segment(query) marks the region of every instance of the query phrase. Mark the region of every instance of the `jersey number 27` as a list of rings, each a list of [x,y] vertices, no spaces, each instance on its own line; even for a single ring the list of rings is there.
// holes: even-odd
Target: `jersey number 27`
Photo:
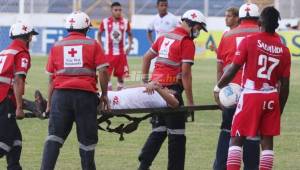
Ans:
[[[273,71],[275,67],[279,64],[280,60],[272,57],[269,57],[265,55],[261,54],[258,59],[258,65],[261,66],[258,70],[257,72],[257,76],[258,78],[262,78],[270,80],[271,78],[272,71]],[[270,64],[272,65],[268,66],[268,62],[272,63]]]

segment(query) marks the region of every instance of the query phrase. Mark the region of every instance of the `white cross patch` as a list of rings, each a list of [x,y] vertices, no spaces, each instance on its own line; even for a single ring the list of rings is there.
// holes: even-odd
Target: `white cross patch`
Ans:
[[[64,46],[64,66],[65,68],[72,67],[83,67],[82,50],[82,45],[78,45],[80,46]]]
[[[28,59],[26,58],[22,58],[21,61],[21,67],[26,68],[28,67]]]

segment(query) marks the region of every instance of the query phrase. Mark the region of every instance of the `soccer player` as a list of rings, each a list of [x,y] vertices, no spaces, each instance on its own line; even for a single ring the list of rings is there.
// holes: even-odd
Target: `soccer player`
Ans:
[[[247,3],[240,7],[239,12],[240,25],[224,33],[219,45],[217,53],[217,81],[218,81],[231,64],[233,60],[237,47],[242,39],[248,35],[254,34],[260,31],[257,23],[259,15],[258,7],[254,4]],[[230,135],[232,120],[236,107],[226,108],[222,107],[218,102],[222,109],[222,121],[220,129],[221,129],[219,136],[216,152],[216,156],[213,167],[214,170],[225,170],[228,152],[229,143],[230,139]],[[245,141],[244,150],[244,155],[243,159],[245,166],[245,170],[250,170],[258,168],[259,160],[259,138],[249,138]],[[242,81],[242,70],[239,70],[232,82],[233,83],[240,85]]]
[[[220,89],[230,82],[242,67],[244,67],[243,86],[243,90],[241,94],[233,120],[230,147],[228,153],[227,170],[239,170],[241,165],[242,147],[245,141],[246,137],[255,137],[258,133],[261,137],[261,144],[262,152],[259,165],[259,170],[272,170],[274,156],[273,147],[273,136],[280,135],[280,118],[285,106],[289,93],[289,83],[291,59],[289,50],[282,42],[280,37],[275,31],[279,25],[280,13],[273,7],[267,7],[262,10],[259,20],[262,32],[245,37],[240,44],[234,58],[233,63],[224,74],[215,87],[214,91],[217,95]]]
[[[231,30],[235,28],[239,25],[239,9],[234,7],[232,7],[228,8],[225,12],[225,23],[228,28],[229,26],[229,30]],[[218,50],[216,46],[214,45],[216,44],[213,44],[209,46],[209,48],[210,50],[216,52],[216,54]],[[224,33],[225,34],[227,31],[224,32]]]
[[[74,122],[76,123],[77,135],[79,143],[79,151],[82,169],[87,170],[96,170],[94,159],[95,148],[98,141],[97,114],[97,108],[99,101],[97,94],[97,74],[100,81],[100,85],[102,92],[100,99],[100,103],[101,109],[107,109],[108,105],[107,91],[108,77],[107,69],[108,63],[101,47],[99,43],[93,39],[86,37],[86,33],[92,24],[88,15],[79,11],[77,11],[70,14],[66,20],[65,27],[70,34],[61,40],[55,43],[50,52],[46,69],[49,74],[49,80],[47,113],[50,109],[49,127],[48,130],[48,136],[46,139],[43,153],[43,157],[41,166],[41,170],[54,170],[59,151],[71,130]]]
[[[23,97],[25,90],[25,81],[27,73],[30,68],[31,64],[31,59],[29,51],[29,45],[32,40],[33,35],[37,35],[38,34],[34,29],[30,23],[21,20],[12,25],[9,32],[9,37],[13,40],[11,44],[4,50],[0,52],[0,158],[6,156],[8,170],[21,170],[20,159],[22,147],[22,137],[21,132],[18,126],[15,118],[8,118],[8,114],[15,113],[18,120],[24,118],[22,95]]]
[[[192,75],[191,68],[194,62],[195,46],[193,39],[199,36],[201,30],[207,31],[205,18],[201,12],[197,10],[187,10],[182,17],[182,24],[170,32],[165,34],[157,39],[145,55],[143,59],[142,74],[143,72],[143,80],[146,84],[148,81],[148,77],[150,62],[153,58],[157,56],[157,59],[154,70],[152,74],[151,81],[159,82],[162,86],[175,91],[178,95],[176,96],[180,106],[183,106],[183,100],[181,95],[184,89],[187,99],[187,105],[190,106],[194,105],[192,86]],[[138,170],[148,170],[152,163],[166,137],[168,136],[168,170],[184,170],[185,154],[185,146],[186,142],[185,131],[185,112],[170,112],[170,114],[166,114],[156,117],[152,123],[153,127],[152,132],[149,136],[139,156],[140,165]],[[178,76],[181,76],[182,85],[178,83]]]
[[[105,33],[104,50],[105,54],[108,58],[109,62],[109,66],[108,71],[111,78],[112,73],[117,78],[117,90],[123,89],[124,85],[124,78],[129,76],[129,69],[127,60],[127,56],[132,48],[133,38],[129,21],[122,17],[122,5],[118,2],[114,2],[111,6],[111,10],[112,16],[108,18],[103,19],[99,27],[98,40],[101,44],[101,39],[103,32]],[[128,47],[125,51],[125,43],[126,33],[128,37]],[[107,89],[112,90],[112,84],[110,81]]]
[[[156,2],[158,13],[150,23],[148,27],[147,36],[150,45],[152,45],[154,41],[153,38],[153,32],[155,32],[155,40],[156,40],[162,35],[165,33],[169,32],[175,28],[177,26],[179,26],[180,21],[170,12],[168,12],[168,0],[157,0],[157,4]],[[153,71],[156,59],[157,58],[155,58],[151,60],[150,71],[151,73]]]

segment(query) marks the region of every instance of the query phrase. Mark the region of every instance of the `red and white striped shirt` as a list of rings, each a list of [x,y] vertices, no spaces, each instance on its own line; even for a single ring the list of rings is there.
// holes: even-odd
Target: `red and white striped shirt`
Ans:
[[[117,19],[119,20],[114,20],[113,17],[108,17],[110,18],[105,18],[101,23],[99,28],[99,32],[105,32],[105,39],[104,46],[105,54],[108,55],[121,55],[125,54],[125,45],[126,31],[127,33],[131,31],[130,25],[127,19],[123,18]]]

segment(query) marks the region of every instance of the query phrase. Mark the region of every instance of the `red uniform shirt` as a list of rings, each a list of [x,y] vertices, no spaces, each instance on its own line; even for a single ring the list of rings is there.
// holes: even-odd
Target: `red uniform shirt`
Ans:
[[[88,91],[95,92],[97,91],[96,84],[96,70],[102,69],[108,65],[106,58],[100,45],[93,39],[88,38],[83,34],[75,32],[71,32],[67,37],[60,41],[54,44],[50,52],[47,65],[45,70],[52,75],[53,79],[53,85],[55,89],[76,89]]]
[[[279,34],[259,33],[247,37],[242,41],[236,53],[233,63],[236,64],[241,65],[245,64],[243,80],[243,84],[244,88],[248,89],[257,90],[262,90],[276,88],[278,82],[280,78],[285,77],[289,78],[290,74],[291,56],[288,48],[282,43]]]
[[[259,30],[259,29],[256,22],[255,21],[251,21],[243,20],[241,24],[237,27],[231,30],[224,33],[218,48],[217,57],[218,62],[221,62],[223,66],[223,72],[225,72],[228,67],[232,62],[234,58],[235,53],[239,44],[244,37],[248,35],[254,34],[260,31]],[[236,75],[234,79],[231,81],[234,83],[241,84],[242,72],[242,68]]]
[[[125,53],[125,42],[126,32],[130,32],[131,31],[130,24],[127,19],[123,18],[117,19],[119,20],[114,20],[113,17],[108,17],[110,18],[105,18],[101,23],[99,28],[99,32],[105,32],[104,50],[106,55],[124,55]]]
[[[9,89],[13,87],[12,86],[13,79],[15,75],[26,75],[31,65],[30,63],[31,61],[30,55],[26,43],[20,40],[13,40],[11,44],[8,47],[8,48],[0,52],[0,102],[7,96]]]
[[[172,31],[160,37],[155,41],[150,50],[158,55],[156,60],[155,67],[153,71],[151,80],[157,81],[164,85],[170,85],[176,83],[177,79],[181,72],[181,63],[189,63],[194,64],[195,46],[193,40],[189,36],[188,32],[187,32],[181,27],[177,27]]]

